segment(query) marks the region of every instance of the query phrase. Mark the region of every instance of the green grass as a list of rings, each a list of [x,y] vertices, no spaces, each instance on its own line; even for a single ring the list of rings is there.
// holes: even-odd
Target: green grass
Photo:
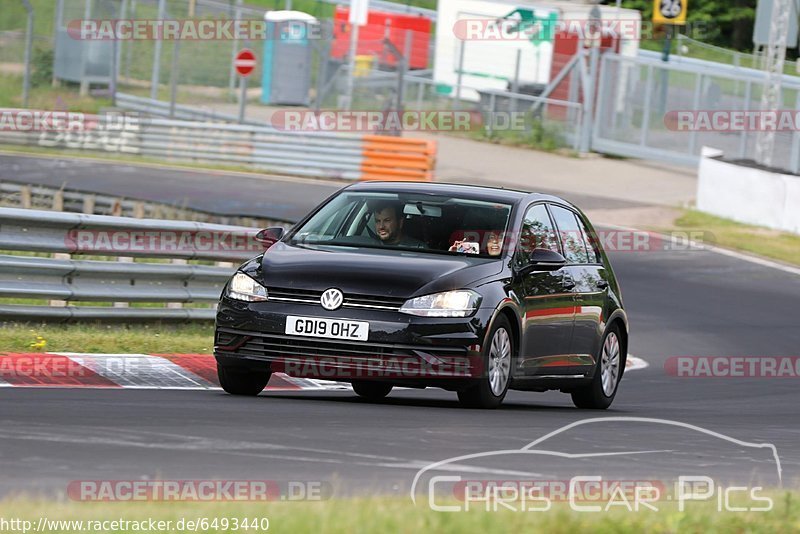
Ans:
[[[549,152],[557,152],[567,156],[573,156],[574,154],[565,139],[561,128],[556,125],[543,123],[534,121],[527,130],[496,130],[491,132],[485,127],[476,128],[466,132],[466,136],[477,140],[491,142],[497,144],[534,149]]]
[[[431,512],[424,501],[415,507],[409,498],[378,498],[338,499],[314,502],[216,503],[92,503],[11,498],[0,502],[0,515],[6,519],[19,518],[32,521],[35,526],[39,519],[96,521],[121,519],[142,521],[151,518],[172,522],[173,528],[165,532],[179,532],[173,527],[179,520],[216,519],[269,519],[269,532],[290,533],[427,533],[490,533],[546,532],[556,534],[580,532],[613,533],[759,533],[796,532],[800,527],[800,511],[797,497],[786,492],[785,497],[779,494],[774,498],[775,508],[770,512],[718,512],[715,499],[708,503],[690,503],[686,513],[677,512],[677,503],[663,503],[659,512],[629,512],[621,510],[605,513],[580,513],[571,511],[565,503],[557,503],[547,512],[492,511],[476,510],[458,513]],[[74,528],[50,529],[48,532],[74,532]],[[250,529],[242,532],[264,532]]]
[[[720,247],[738,250],[796,265],[800,265],[800,235],[743,224],[693,210],[686,210],[682,216],[675,220],[673,228],[661,228],[661,230],[702,231],[709,234],[707,241]]]
[[[5,324],[0,326],[1,352],[75,352],[98,353],[188,353],[211,354],[213,347],[213,325],[209,323],[170,325],[154,323],[139,325],[107,325],[85,324],[64,325],[50,324]]]
[[[106,98],[100,98],[89,96],[80,96],[77,85],[69,85],[65,84],[57,88],[47,85],[32,88],[30,93],[28,107],[34,109],[78,111],[95,114],[106,108],[110,107],[110,100]],[[22,76],[10,74],[0,74],[0,107],[22,107],[22,94],[23,80]]]

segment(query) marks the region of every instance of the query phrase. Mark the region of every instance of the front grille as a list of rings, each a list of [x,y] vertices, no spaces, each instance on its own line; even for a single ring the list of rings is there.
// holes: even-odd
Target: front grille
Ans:
[[[253,356],[270,358],[308,358],[323,357],[370,360],[377,358],[424,358],[433,354],[435,358],[467,357],[467,349],[463,347],[420,347],[362,342],[342,342],[334,340],[310,339],[278,334],[267,335],[261,334],[256,335],[217,331],[217,348],[225,352],[234,352],[243,356]]]
[[[398,311],[406,299],[393,297],[351,294],[345,293],[342,306],[346,308],[365,309],[376,309],[394,311]],[[268,300],[287,302],[293,302],[319,305],[322,291],[287,288],[267,287]]]
[[[467,347],[399,345],[364,342],[347,342],[314,338],[313,339],[283,335],[219,330],[216,336],[215,354],[225,356],[236,356],[248,359],[269,362],[273,372],[283,372],[291,376],[328,379],[384,378],[398,380],[458,379],[478,377],[482,367],[482,358],[479,353],[469,351]]]

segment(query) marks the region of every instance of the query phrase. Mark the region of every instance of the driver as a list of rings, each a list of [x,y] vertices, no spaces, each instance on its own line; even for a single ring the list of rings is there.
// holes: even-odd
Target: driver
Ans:
[[[402,212],[402,204],[394,202],[387,202],[376,205],[373,211],[373,217],[375,224],[375,231],[382,245],[388,245],[412,248],[425,248],[426,245],[421,241],[409,236],[404,235],[402,229],[404,220]]]

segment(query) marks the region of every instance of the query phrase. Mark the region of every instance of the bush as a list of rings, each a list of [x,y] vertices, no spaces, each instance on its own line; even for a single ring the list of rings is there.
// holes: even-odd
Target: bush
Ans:
[[[31,87],[49,86],[51,84],[53,75],[54,51],[52,48],[38,48],[33,51],[32,64]]]

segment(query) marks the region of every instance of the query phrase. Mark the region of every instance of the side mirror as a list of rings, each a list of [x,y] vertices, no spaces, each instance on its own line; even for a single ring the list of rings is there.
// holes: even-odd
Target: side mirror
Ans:
[[[284,234],[284,229],[281,227],[269,227],[271,228],[262,229],[254,236],[254,240],[261,243],[267,245],[267,248],[275,243],[281,239]]]
[[[559,253],[548,249],[538,248],[533,251],[530,259],[529,264],[524,266],[517,271],[521,274],[525,274],[536,271],[555,271],[563,267],[567,264],[566,258]]]

